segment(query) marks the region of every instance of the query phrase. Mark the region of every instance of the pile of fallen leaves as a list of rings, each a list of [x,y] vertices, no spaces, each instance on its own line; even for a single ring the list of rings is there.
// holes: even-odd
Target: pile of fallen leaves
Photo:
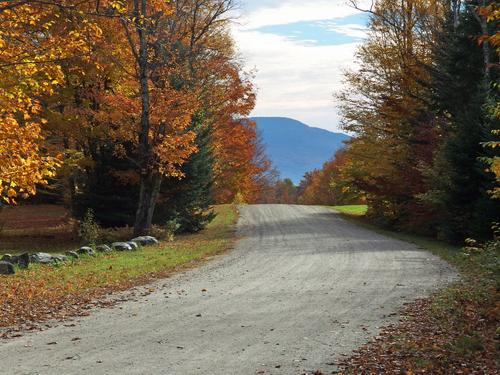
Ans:
[[[341,374],[499,374],[500,333],[499,318],[500,311],[499,254],[500,246],[497,240],[482,247],[467,247],[460,256],[462,260],[458,265],[462,271],[462,279],[428,299],[422,299],[406,305],[399,322],[384,329],[380,335],[357,351],[352,357],[338,364]]]
[[[43,268],[43,274],[39,269],[31,270],[20,273],[21,277],[12,277],[0,276],[0,338],[18,337],[22,331],[41,329],[41,323],[53,320],[60,321],[73,317],[86,316],[90,314],[89,310],[95,307],[111,307],[117,303],[137,296],[137,292],[131,288],[145,285],[155,280],[168,277],[174,273],[189,269],[206,260],[202,258],[184,263],[172,268],[131,278],[125,270],[118,275],[109,276],[101,273],[92,273],[84,277],[80,276],[76,277],[71,281],[62,282],[60,273],[57,268],[47,266]],[[108,298],[111,294],[127,290],[127,294],[120,298]],[[149,288],[141,292],[142,297],[153,292],[154,288]]]
[[[8,336],[13,332],[25,329],[34,329],[38,327],[37,323],[53,319],[63,319],[67,317],[86,315],[86,311],[94,305],[106,303],[103,298],[110,292],[124,290],[140,283],[141,280],[129,280],[123,277],[92,273],[84,276],[80,275],[69,280],[62,280],[63,269],[46,266],[42,266],[35,269],[31,269],[20,273],[14,277],[10,276],[0,276],[0,328],[10,327],[9,331],[5,329],[0,335],[4,337]]]

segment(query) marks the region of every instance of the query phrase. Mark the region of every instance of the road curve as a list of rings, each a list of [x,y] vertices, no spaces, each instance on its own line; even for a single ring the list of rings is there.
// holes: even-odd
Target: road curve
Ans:
[[[229,374],[299,374],[319,368],[326,373],[334,369],[333,362],[343,354],[347,354],[377,333],[378,327],[394,320],[394,314],[404,302],[423,296],[454,277],[454,273],[444,262],[410,244],[391,239],[354,225],[328,209],[319,207],[276,205],[242,206],[238,229],[242,238],[233,251],[203,266],[155,284],[156,290],[149,296],[122,303],[115,309],[96,309],[90,316],[76,320],[74,326],[63,325],[14,339],[0,341],[0,366],[10,374]]]

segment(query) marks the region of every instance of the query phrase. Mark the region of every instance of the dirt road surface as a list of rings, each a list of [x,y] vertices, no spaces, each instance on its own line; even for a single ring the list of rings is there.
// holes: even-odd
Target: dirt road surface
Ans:
[[[354,225],[327,208],[278,205],[242,206],[238,230],[241,239],[234,250],[200,267],[154,284],[156,291],[149,295],[125,302],[112,309],[97,309],[89,316],[76,320],[74,326],[62,325],[41,332],[28,334],[15,339],[0,341],[0,373],[17,374],[204,374],[300,374],[318,369],[328,373],[335,369],[334,362],[377,334],[378,328],[397,319],[394,314],[406,302],[428,294],[454,277],[454,272],[444,262],[413,245],[385,237]]]

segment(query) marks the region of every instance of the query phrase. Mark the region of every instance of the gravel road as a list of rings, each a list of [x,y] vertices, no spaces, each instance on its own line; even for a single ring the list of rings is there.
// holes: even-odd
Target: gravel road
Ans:
[[[454,272],[442,261],[413,245],[388,238],[352,224],[331,210],[319,207],[276,205],[242,206],[238,229],[241,239],[234,250],[200,267],[154,284],[156,291],[149,295],[124,302],[112,309],[95,309],[89,316],[36,333],[31,333],[15,339],[0,341],[0,373],[17,374],[219,374],[303,374],[319,368],[326,374],[334,369],[333,362],[376,335],[379,327],[397,319],[394,313],[406,302],[425,295],[454,277]]]

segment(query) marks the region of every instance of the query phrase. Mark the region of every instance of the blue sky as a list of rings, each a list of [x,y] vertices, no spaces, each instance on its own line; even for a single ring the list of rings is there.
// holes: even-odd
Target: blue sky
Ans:
[[[258,91],[257,105],[252,116],[282,116],[293,117],[310,125],[331,130],[338,130],[339,118],[333,96],[334,92],[342,88],[342,72],[346,69],[354,68],[354,52],[365,36],[367,19],[366,15],[350,7],[346,0],[242,0],[241,14],[234,29],[234,35],[241,55],[248,70],[254,70],[256,75],[255,81]]]

